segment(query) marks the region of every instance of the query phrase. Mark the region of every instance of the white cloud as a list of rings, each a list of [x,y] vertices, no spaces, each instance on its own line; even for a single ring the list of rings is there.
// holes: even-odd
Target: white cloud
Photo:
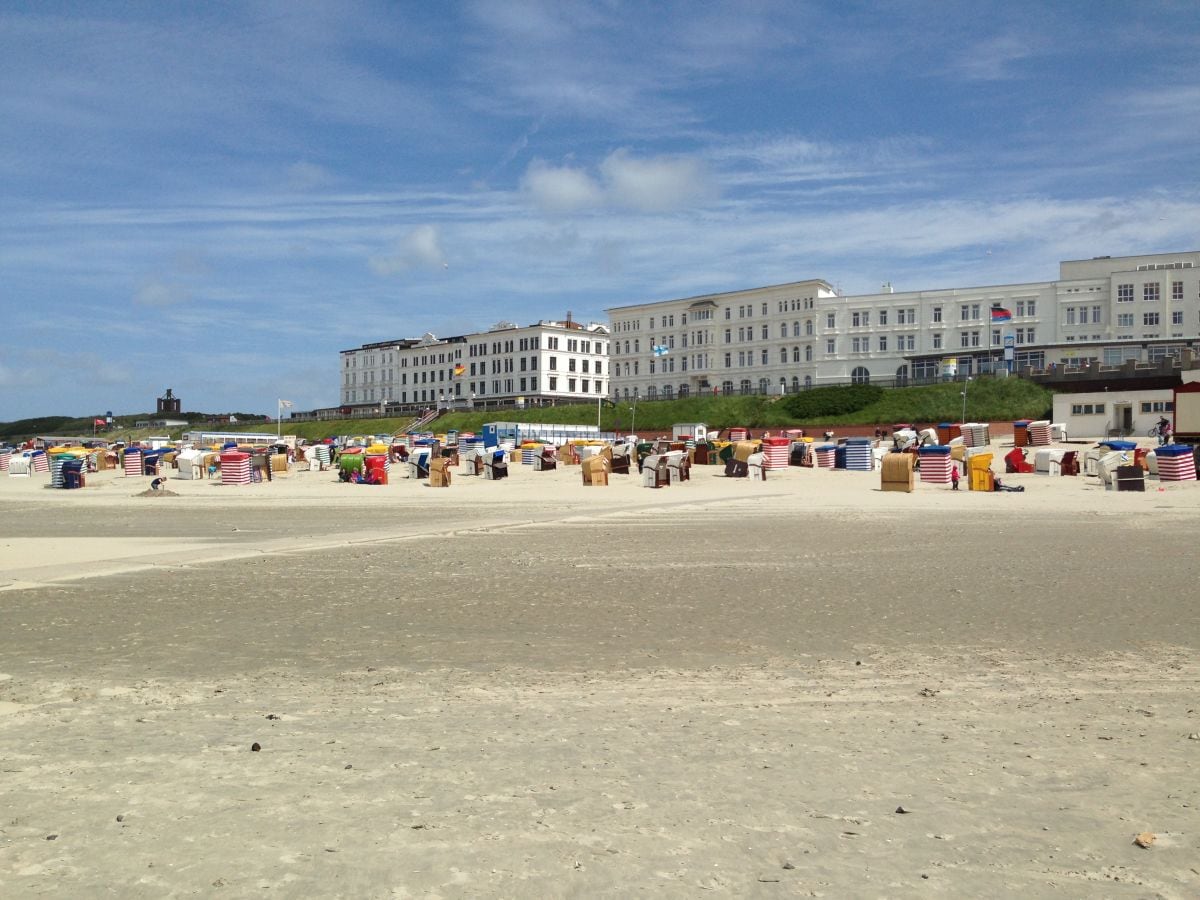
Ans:
[[[333,182],[333,178],[330,172],[322,166],[304,161],[299,161],[289,166],[286,171],[286,185],[289,189],[297,191],[307,191],[327,186]]]
[[[556,213],[569,212],[598,207],[604,203],[603,193],[599,185],[583,169],[570,167],[554,167],[536,159],[527,169],[521,180],[521,188],[530,198],[536,207],[545,212]]]
[[[600,163],[598,180],[581,167],[553,166],[541,161],[531,163],[521,181],[522,190],[542,212],[561,213],[608,207],[644,213],[670,212],[704,203],[716,197],[718,193],[715,180],[705,163],[696,158],[675,156],[635,158],[625,150],[616,150]]]
[[[599,168],[605,179],[610,199],[617,205],[644,212],[667,212],[702,203],[716,196],[716,187],[711,175],[701,161],[693,158],[660,156],[643,159],[632,158],[625,150],[618,150],[605,159]]]
[[[186,287],[176,283],[170,283],[156,277],[152,277],[145,280],[134,294],[134,302],[142,306],[162,308],[183,304],[191,298],[191,292]]]
[[[377,275],[392,275],[414,269],[427,269],[440,268],[446,266],[446,258],[440,243],[440,231],[436,225],[420,225],[413,229],[397,242],[394,252],[386,255],[373,256],[370,260],[370,267]]]
[[[1033,56],[1039,55],[1041,51],[1034,41],[1013,35],[1001,35],[974,44],[962,50],[954,62],[956,70],[969,79],[994,81],[1018,77],[1021,73],[1016,65]]]

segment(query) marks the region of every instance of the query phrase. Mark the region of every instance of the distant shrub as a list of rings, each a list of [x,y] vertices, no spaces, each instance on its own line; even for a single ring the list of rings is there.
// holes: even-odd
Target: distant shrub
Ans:
[[[880,400],[884,393],[884,387],[869,384],[821,387],[791,395],[780,401],[790,415],[802,420],[848,415],[858,411]]]

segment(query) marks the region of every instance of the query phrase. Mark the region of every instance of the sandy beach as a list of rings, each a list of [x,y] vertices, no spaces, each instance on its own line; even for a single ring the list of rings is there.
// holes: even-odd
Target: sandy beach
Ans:
[[[613,476],[608,487],[583,487],[578,466],[541,473],[515,463],[505,481],[456,475],[448,490],[400,478],[383,487],[339,484],[331,473],[305,472],[251,487],[172,479],[172,496],[142,497],[151,479],[96,472],[81,491],[48,490],[46,477],[0,479],[0,798],[0,894],[6,897],[70,896],[503,897],[889,896],[1192,897],[1200,894],[1200,606],[1195,602],[1200,484],[1147,482],[1146,493],[1106,492],[1095,477],[1002,476],[1025,493],[977,493],[921,484],[910,494],[880,491],[878,473],[789,468],[762,481],[723,478],[719,467],[694,467],[692,481],[651,491],[635,476]]]

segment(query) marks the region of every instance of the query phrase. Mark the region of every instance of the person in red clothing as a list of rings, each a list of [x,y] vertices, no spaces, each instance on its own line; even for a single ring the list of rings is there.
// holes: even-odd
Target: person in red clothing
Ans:
[[[958,466],[956,462],[952,461],[951,464],[951,473],[952,491],[959,491],[959,486],[960,476]]]

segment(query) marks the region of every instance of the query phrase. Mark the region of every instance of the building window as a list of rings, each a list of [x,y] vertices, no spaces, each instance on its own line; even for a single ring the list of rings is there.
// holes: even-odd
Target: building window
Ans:
[[[965,348],[970,346],[970,333],[965,331],[960,334],[960,347]]]
[[[826,353],[831,355],[836,353],[836,340],[831,338],[826,340]]]
[[[1183,325],[1183,310],[1175,310],[1171,312],[1172,320],[1172,325]]]
[[[1160,298],[1160,285],[1157,283],[1144,283],[1143,288],[1143,300],[1147,302],[1157,302]]]
[[[881,335],[878,340],[878,348],[880,352],[887,352],[888,348],[888,339],[886,335]]]
[[[1067,307],[1065,311],[1065,324],[1072,326],[1076,324],[1076,307]]]
[[[942,316],[942,306],[936,306],[932,308],[932,321],[935,323],[940,323],[943,321]]]
[[[1183,281],[1173,281],[1171,285],[1172,297],[1172,301],[1180,301],[1184,300]]]
[[[969,321],[969,316],[970,310],[969,306],[964,304],[960,308],[960,321]]]
[[[805,345],[805,362],[812,362],[813,356],[813,349],[811,345]]]
[[[851,382],[854,384],[867,384],[870,380],[870,374],[867,368],[860,366],[853,368],[851,374]]]
[[[888,311],[885,309],[878,311],[878,324],[881,326],[886,326],[888,323]]]
[[[1143,314],[1143,326],[1159,326],[1159,312],[1148,312]]]
[[[933,349],[938,350],[942,349],[943,345],[943,336],[941,332],[937,332],[932,335],[932,345]]]
[[[1134,299],[1134,284],[1118,284],[1117,298],[1118,302],[1132,302]]]
[[[827,313],[826,320],[826,327],[832,329],[836,327],[836,317],[835,313]]]

